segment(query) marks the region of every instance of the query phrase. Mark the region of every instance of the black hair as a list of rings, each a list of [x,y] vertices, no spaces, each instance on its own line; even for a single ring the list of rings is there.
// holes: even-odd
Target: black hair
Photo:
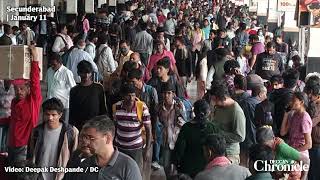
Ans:
[[[3,24],[4,33],[7,34],[11,31],[11,26],[7,24]]]
[[[301,62],[301,59],[299,55],[294,55],[292,58],[293,61],[296,60],[299,62]]]
[[[175,92],[175,88],[174,84],[170,82],[165,82],[167,83],[163,83],[161,87],[161,93],[170,91]]]
[[[18,31],[19,29],[19,27],[17,26],[12,26],[11,30],[12,29],[14,31]]]
[[[290,88],[290,89],[295,87],[299,78],[300,74],[299,71],[292,69],[288,69],[288,70],[284,72],[282,76],[284,80],[284,85],[286,88]]]
[[[169,56],[168,58],[167,56],[163,58],[157,62],[157,66],[161,66],[165,68],[165,69],[169,69],[171,64],[170,61]]]
[[[108,36],[107,35],[103,33],[104,34],[100,34],[99,38],[99,42],[102,44],[108,43]]]
[[[216,30],[210,30],[210,33],[208,34],[210,34],[214,33],[216,36],[217,32]]]
[[[128,72],[128,79],[138,79],[139,80],[143,78],[143,72],[139,69],[132,69],[132,70]]]
[[[239,25],[239,30],[242,31],[246,30],[247,26],[246,28],[247,25],[245,23],[241,22]]]
[[[211,96],[215,96],[218,100],[223,101],[227,99],[225,98],[230,96],[229,95],[228,89],[224,81],[213,81],[211,84],[211,88],[209,92]]]
[[[264,169],[264,163],[261,163],[266,161],[269,162],[274,159],[274,157],[272,149],[268,146],[261,144],[256,144],[252,146],[251,146],[249,150],[249,158],[251,162],[255,162],[257,165],[257,169],[262,170],[260,169]]]
[[[307,111],[309,102],[307,94],[303,92],[294,92],[292,97],[294,97],[303,102],[304,103],[304,107]]]
[[[42,104],[42,107],[43,111],[49,111],[54,110],[58,112],[59,113],[63,113],[64,107],[64,106],[60,99],[56,98],[52,98],[47,100]]]
[[[208,113],[210,112],[210,106],[206,100],[201,99],[197,101],[194,104],[194,108],[195,118],[200,126],[201,129],[203,129],[205,128],[205,124],[207,120]]]
[[[127,72],[127,73],[135,69],[136,69],[137,65],[137,63],[132,61],[126,61],[123,65],[122,71]]]
[[[282,76],[280,75],[273,75],[270,80],[271,83],[279,82],[277,83],[282,84],[284,83],[284,80]]]
[[[239,89],[246,91],[247,89],[247,82],[246,77],[240,74],[236,74],[234,78],[234,83],[235,87],[237,87]]]
[[[131,93],[135,93],[136,91],[136,90],[135,86],[131,83],[123,83],[121,86],[120,91],[122,96],[125,96]]]
[[[62,31],[66,26],[66,24],[58,24],[57,27],[57,32],[59,33],[63,32]]]
[[[88,35],[88,40],[91,41],[93,41],[93,39],[99,37],[96,35],[98,34],[94,32],[90,32],[89,37]]]
[[[82,60],[77,66],[78,74],[79,72],[82,73],[91,73],[93,72],[93,68],[90,62],[86,61],[87,60]]]
[[[317,76],[310,76],[306,82],[306,84],[304,90],[305,93],[313,95],[318,96],[320,95],[320,78]],[[307,111],[309,114],[311,118],[317,117],[316,116],[316,103],[309,101],[309,102],[308,106]]]
[[[54,53],[54,52],[50,54],[50,62],[54,61],[54,60],[60,63],[62,63],[62,58],[61,57],[58,53]]]
[[[259,36],[257,35],[250,35],[250,39],[253,40],[258,41],[259,40]]]
[[[229,73],[233,70],[232,69],[236,68],[240,68],[239,62],[235,60],[230,60],[226,61],[224,65],[224,69],[225,73]]]
[[[139,23],[139,27],[143,30],[147,30],[147,23],[145,23],[141,18],[141,21]]]
[[[277,45],[273,42],[268,42],[266,46],[266,48],[275,48],[276,46]]]
[[[122,39],[124,40],[120,40],[119,45],[123,44],[124,43],[128,45],[129,46],[130,45],[129,41]]]
[[[226,142],[225,138],[221,135],[217,134],[211,134],[206,137],[206,141],[205,146],[209,148],[210,150],[214,152],[214,156],[224,156],[226,152]]]

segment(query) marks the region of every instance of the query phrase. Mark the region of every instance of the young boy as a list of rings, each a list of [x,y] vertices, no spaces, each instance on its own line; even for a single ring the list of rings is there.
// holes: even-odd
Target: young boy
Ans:
[[[155,150],[154,161],[151,166],[155,169],[159,168],[158,162],[161,161],[162,166],[163,165],[166,172],[170,169],[170,162],[171,154],[173,150],[179,133],[181,128],[185,122],[185,118],[183,114],[185,110],[183,103],[175,100],[174,98],[175,94],[175,89],[172,83],[164,83],[162,87],[162,97],[163,97],[162,101],[157,108],[157,114],[156,112],[157,119],[156,128],[156,142],[154,146]],[[161,150],[161,155],[160,153]]]
[[[56,98],[52,98],[45,101],[42,106],[43,110],[44,118],[44,122],[38,125],[33,131],[30,148],[33,162],[39,167],[66,167],[68,161],[73,151],[75,151],[77,147],[78,143],[78,136],[79,132],[77,128],[64,122],[62,117],[64,108],[62,102]],[[55,173],[51,172],[47,172],[40,175],[45,179],[61,179],[64,177],[64,173],[62,172]]]
[[[163,100],[162,99],[162,91],[161,91],[163,84],[168,82],[172,83],[175,89],[176,95],[179,97],[184,97],[184,92],[183,88],[179,83],[177,78],[175,75],[171,75],[169,74],[170,70],[170,61],[168,57],[164,57],[164,58],[157,62],[157,77],[154,77],[147,83],[152,86],[157,90],[159,101]]]

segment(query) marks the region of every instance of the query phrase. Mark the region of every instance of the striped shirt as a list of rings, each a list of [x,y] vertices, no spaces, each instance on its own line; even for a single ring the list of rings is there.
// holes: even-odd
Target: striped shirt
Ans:
[[[116,130],[115,145],[121,149],[130,150],[139,149],[143,147],[143,140],[141,134],[141,130],[143,125],[149,125],[151,124],[150,115],[148,108],[145,103],[143,106],[143,110],[142,121],[143,123],[140,122],[137,117],[137,109],[136,105],[134,105],[131,111],[132,112],[129,112],[125,109],[123,105],[123,101],[120,101],[116,103],[116,110],[114,115],[116,124]]]

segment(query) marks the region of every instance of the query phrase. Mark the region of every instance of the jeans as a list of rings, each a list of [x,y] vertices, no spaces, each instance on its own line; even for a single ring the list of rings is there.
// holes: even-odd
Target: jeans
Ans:
[[[13,164],[18,161],[26,160],[27,156],[27,146],[24,146],[20,147],[8,147],[8,161],[11,163],[9,164]]]
[[[129,156],[133,159],[134,159],[138,166],[142,175],[143,172],[143,150],[142,148],[138,149],[131,150],[127,150],[119,148],[118,148],[120,152],[121,152]]]
[[[162,139],[162,133],[163,125],[158,121],[157,120],[155,127],[156,125],[155,129],[156,141],[154,142],[153,149],[153,161],[159,162],[160,160],[160,153],[161,145],[163,140]]]
[[[310,162],[310,166],[308,176],[308,180],[319,180],[320,178],[320,173],[319,169],[320,165],[320,147],[313,147],[309,150]]]

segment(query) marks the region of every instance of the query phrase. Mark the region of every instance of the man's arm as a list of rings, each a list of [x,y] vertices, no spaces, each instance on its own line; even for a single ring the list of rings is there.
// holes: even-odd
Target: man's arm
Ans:
[[[31,91],[30,91],[32,107],[32,122],[34,127],[37,125],[39,114],[41,104],[42,100],[41,90],[40,81],[40,72],[38,59],[39,57],[36,47],[32,45],[33,46],[30,46],[32,57],[31,67],[30,78],[30,87]]]
[[[102,115],[107,114],[107,111],[106,100],[103,88],[102,84],[101,86],[100,84],[101,88],[99,94],[100,94],[99,96],[100,106],[100,110],[99,112],[101,112],[98,114]]]

